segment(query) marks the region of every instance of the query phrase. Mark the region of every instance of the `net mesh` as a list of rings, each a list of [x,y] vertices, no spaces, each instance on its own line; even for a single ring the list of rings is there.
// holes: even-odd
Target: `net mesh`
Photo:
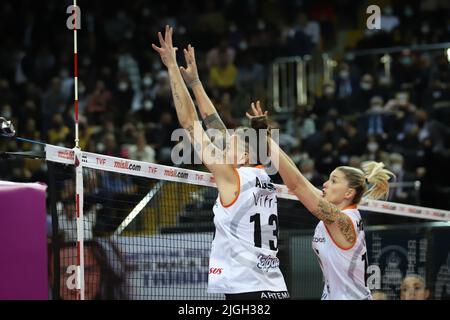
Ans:
[[[214,230],[212,207],[217,197],[217,188],[185,182],[167,181],[106,170],[84,167],[83,171],[84,185],[84,211],[85,275],[86,299],[223,299],[224,295],[207,293],[209,252]],[[400,299],[400,283],[408,274],[417,274],[424,278],[432,299],[450,299],[450,226],[448,222],[407,217],[366,210],[361,210],[366,234],[369,264],[368,273],[368,283],[373,292],[381,292],[389,299]],[[317,221],[298,201],[279,198],[278,205],[280,231],[278,241],[280,265],[292,299],[320,299],[323,288],[322,274],[316,258],[311,248],[311,240]],[[54,298],[77,299],[75,270],[76,256],[75,171],[71,165],[54,164],[55,203],[57,223],[57,234],[53,235],[51,251],[55,257],[59,254],[59,263],[54,264],[53,285]],[[184,179],[179,173],[175,173],[179,179]],[[177,172],[177,168],[168,168],[173,172]]]

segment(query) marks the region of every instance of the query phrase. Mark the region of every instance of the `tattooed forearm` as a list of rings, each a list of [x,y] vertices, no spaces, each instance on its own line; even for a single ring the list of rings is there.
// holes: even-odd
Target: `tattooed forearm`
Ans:
[[[193,138],[194,138],[194,130],[192,125],[191,125],[186,128],[186,129],[189,134],[190,137]]]
[[[202,113],[202,117],[205,124],[208,129],[213,129],[220,130],[220,134],[216,134],[210,135],[211,142],[218,148],[221,150],[224,150],[226,146],[225,145],[225,141],[227,133],[226,128],[223,122],[217,112],[207,115],[206,113]]]
[[[177,89],[177,84],[175,82],[171,81],[172,87],[173,96],[175,104],[179,104],[179,105],[181,104],[181,100]]]
[[[327,224],[331,224],[337,220],[340,214],[340,210],[334,205],[324,199],[319,199],[319,201],[317,209],[313,212],[312,213],[318,218],[323,221]]]
[[[348,217],[343,214],[340,214],[337,220],[337,223],[340,230],[345,238],[349,243],[353,243],[356,239],[355,233],[352,226],[352,223]]]
[[[226,128],[223,122],[219,116],[217,112],[216,112],[209,115],[204,115],[203,118],[205,124],[207,128],[212,128],[222,130],[226,130]]]

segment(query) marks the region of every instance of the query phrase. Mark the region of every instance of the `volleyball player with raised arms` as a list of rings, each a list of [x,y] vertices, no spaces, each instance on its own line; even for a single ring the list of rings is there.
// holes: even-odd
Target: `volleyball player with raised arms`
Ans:
[[[277,255],[278,218],[275,189],[262,166],[250,166],[250,156],[253,146],[245,142],[245,133],[248,128],[239,128],[228,138],[224,152],[212,144],[199,122],[194,103],[183,80],[176,58],[176,49],[172,44],[173,28],[166,26],[164,39],[158,32],[160,47],[152,44],[153,48],[159,53],[164,64],[168,69],[173,98],[179,122],[188,131],[195,150],[215,179],[219,193],[218,198],[213,208],[214,213],[215,235],[212,244],[209,266],[208,292],[225,294],[226,299],[281,299],[289,297],[283,276],[280,270]],[[195,94],[204,118],[215,119],[219,124],[217,113],[201,87],[201,94]],[[214,157],[200,151],[212,148]],[[191,70],[187,55],[188,69],[182,69],[187,76]],[[232,161],[217,161],[217,159],[229,159]],[[225,130],[224,126],[217,129]]]
[[[292,191],[308,210],[320,220],[315,230],[312,243],[313,249],[317,256],[324,276],[325,284],[322,296],[322,300],[372,300],[371,294],[366,283],[367,253],[365,237],[362,221],[357,205],[364,196],[375,199],[387,197],[389,190],[388,180],[395,175],[384,168],[384,164],[371,161],[363,164],[363,170],[346,166],[337,167],[330,175],[328,180],[323,184],[323,190],[321,191],[314,187],[302,174],[291,159],[285,154],[275,142],[270,142],[271,157],[278,157],[279,171],[284,183]],[[252,122],[266,122],[265,127],[268,127],[266,113],[262,112],[258,101],[256,105],[252,104],[253,115],[247,114]]]

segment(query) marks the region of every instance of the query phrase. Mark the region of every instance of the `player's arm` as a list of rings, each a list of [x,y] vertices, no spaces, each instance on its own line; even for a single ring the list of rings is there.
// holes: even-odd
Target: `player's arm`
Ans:
[[[310,212],[325,223],[333,237],[341,246],[346,247],[353,245],[356,240],[356,236],[352,221],[347,215],[343,213],[333,204],[322,197],[322,192],[318,191],[303,175],[290,159],[272,139],[270,141],[271,157],[278,157],[279,171],[284,183],[297,197]]]
[[[239,188],[238,184],[239,180],[236,171],[231,164],[226,164],[224,152],[213,145],[203,129],[197,115],[194,103],[182,78],[176,59],[176,48],[173,47],[172,40],[173,28],[166,26],[165,31],[165,38],[159,31],[158,36],[161,47],[152,44],[153,49],[159,53],[164,64],[168,70],[173,99],[178,119],[181,126],[188,131],[191,142],[202,161],[213,175],[214,175],[219,192],[223,201],[229,203],[234,199],[238,192]],[[208,150],[212,152],[204,152]]]
[[[322,192],[313,186],[303,175],[290,158],[271,137],[269,140],[270,155],[273,163],[276,165],[285,184],[297,197],[310,212],[325,223],[331,232],[334,239],[344,246],[349,246],[353,244],[356,238],[351,219],[343,213],[334,205],[322,197]],[[256,105],[252,104],[253,114],[259,117],[267,115],[267,112],[263,114],[258,101]],[[247,114],[251,118],[255,116]]]
[[[191,88],[194,94],[203,121],[208,129],[213,129],[220,130],[222,137],[228,141],[229,135],[226,128],[217,111],[204,89],[203,85],[199,78],[197,64],[196,66],[195,49],[189,44],[187,49],[183,50],[187,68],[181,67],[180,68],[181,73],[185,81]],[[218,142],[216,146],[221,146]]]

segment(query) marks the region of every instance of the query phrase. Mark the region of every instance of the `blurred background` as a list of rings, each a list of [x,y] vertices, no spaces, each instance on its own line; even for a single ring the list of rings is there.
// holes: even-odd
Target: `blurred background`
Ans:
[[[320,186],[335,167],[341,165],[359,166],[365,160],[383,161],[397,176],[387,200],[450,210],[450,2],[443,0],[382,1],[320,0],[185,0],[109,2],[80,0],[81,28],[78,33],[80,130],[80,148],[85,151],[173,166],[170,155],[175,142],[170,139],[173,131],[179,127],[171,95],[167,72],[151,46],[167,23],[174,27],[174,44],[180,48],[194,45],[201,80],[226,126],[232,128],[247,124],[245,114],[252,101],[259,100],[269,110],[274,127],[280,128],[280,144],[314,185]],[[65,27],[72,1],[52,0],[44,1],[4,0],[0,5],[0,116],[13,121],[18,136],[70,148],[74,148],[73,31]],[[160,194],[130,226],[129,234],[158,235],[152,238],[139,238],[143,245],[130,244],[121,237],[116,242],[134,273],[155,262],[133,262],[135,250],[150,250],[158,239],[175,241],[174,250],[182,248],[189,239],[200,242],[205,253],[197,263],[207,269],[209,238],[202,239],[202,232],[213,231],[211,205],[217,195],[213,189],[206,191],[191,186],[184,188],[168,182],[162,188],[157,181],[86,169],[89,182],[85,184],[86,240],[111,234],[151,187]],[[434,299],[450,297],[450,257],[448,245],[448,227],[401,224],[392,229],[377,225],[391,223],[396,218],[370,213],[363,216],[374,227],[367,232],[371,263],[382,266],[384,298],[399,298],[403,274],[416,272],[425,278]],[[284,270],[293,298],[320,298],[321,274],[310,248],[312,229],[317,221],[308,215],[298,218],[299,203],[280,201],[280,260],[288,262]],[[48,211],[53,204],[58,214],[48,218],[49,240],[57,219],[63,232],[61,243],[75,241],[76,233],[73,172],[64,167],[56,172],[56,198],[48,202]],[[0,180],[21,182],[43,182],[52,186],[45,161],[21,158],[0,159]],[[0,152],[40,150],[42,146],[0,138]],[[155,285],[150,275],[138,273],[142,279],[133,298],[154,298],[156,293],[138,293]],[[379,5],[381,17],[380,29],[368,29],[366,7]],[[105,244],[89,243],[93,256],[103,256]],[[152,269],[171,276],[172,265],[168,263]],[[106,288],[108,299],[123,298],[122,292]],[[58,298],[59,270],[52,285],[53,297]],[[53,246],[53,254],[61,247],[61,258],[74,247]],[[199,290],[192,297],[203,298],[204,290]],[[186,64],[179,49],[179,65]],[[157,298],[173,298],[164,291]],[[425,285],[423,279],[408,279]],[[403,218],[402,223],[419,223]],[[404,249],[391,252],[394,245]],[[120,279],[111,271],[111,279]],[[183,232],[179,239],[171,236]]]
[[[78,37],[79,47],[80,146],[82,150],[170,165],[171,133],[178,125],[171,99],[167,73],[151,47],[158,33],[167,23],[175,27],[174,43],[181,48],[191,43],[196,49],[200,77],[226,125],[231,129],[245,122],[244,115],[252,100],[261,100],[282,132],[281,143],[307,175],[319,186],[333,167],[343,164],[357,165],[368,158],[383,161],[397,174],[398,182],[405,182],[391,195],[391,200],[449,209],[449,154],[450,52],[447,47],[450,36],[450,4],[446,1],[348,1],[269,0],[253,1],[221,0],[147,2],[135,0],[128,3],[108,3],[101,1],[79,1],[82,19]],[[65,10],[72,2],[51,0],[44,2],[7,0],[0,3],[0,26],[3,33],[0,48],[0,116],[12,119],[20,136],[72,148],[74,144],[73,101],[73,33],[64,26],[68,15]],[[38,163],[28,159],[25,163],[1,161],[0,175],[3,179],[17,181],[34,181],[45,178]],[[368,30],[366,7],[377,3],[381,10],[381,30]],[[28,150],[31,144],[0,141],[1,151]]]

